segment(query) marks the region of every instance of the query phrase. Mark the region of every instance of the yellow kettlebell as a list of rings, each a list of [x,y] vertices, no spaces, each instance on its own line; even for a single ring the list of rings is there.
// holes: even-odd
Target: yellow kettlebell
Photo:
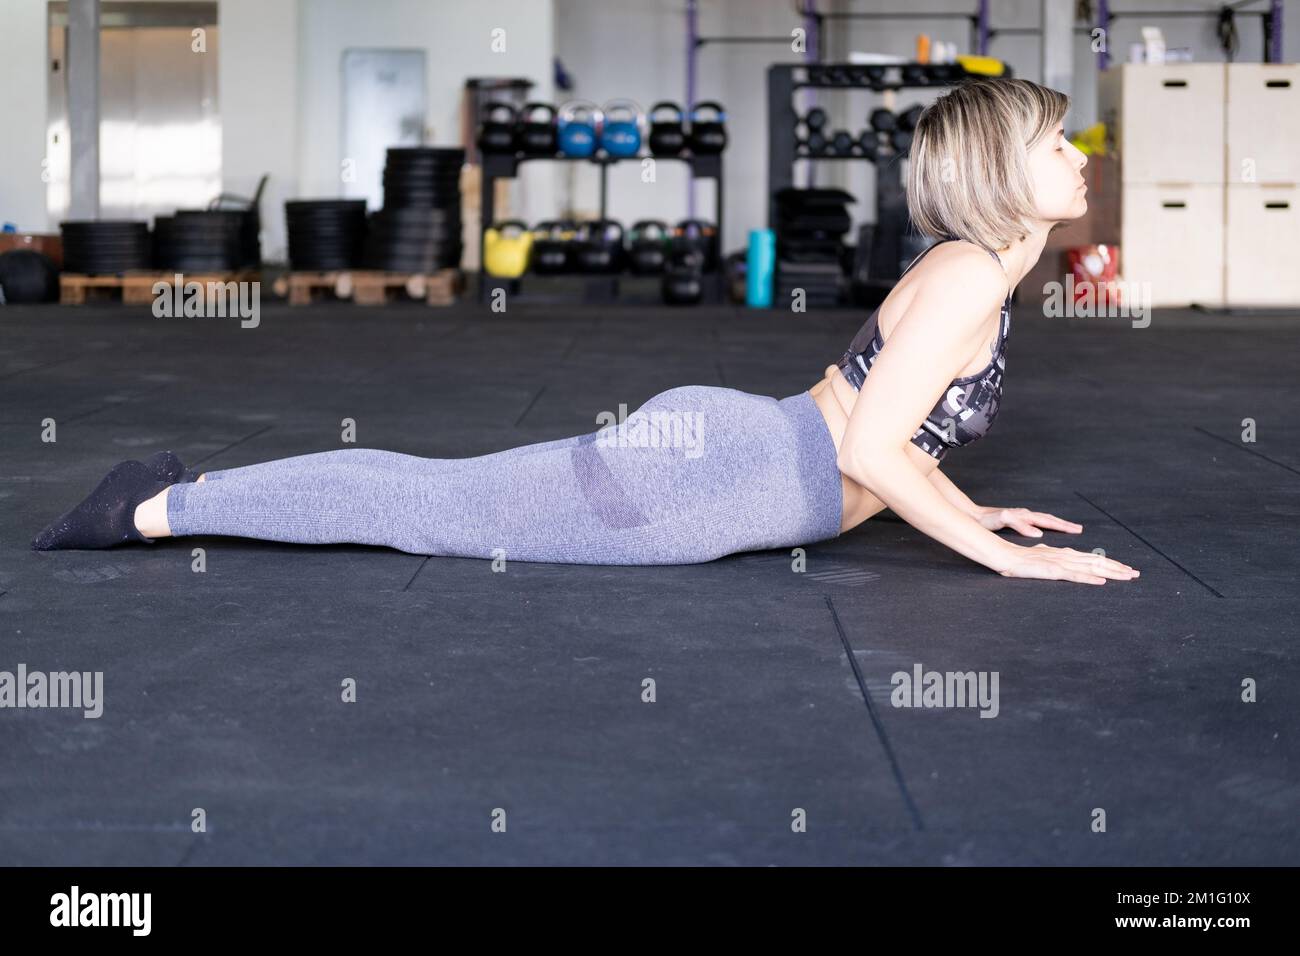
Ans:
[[[534,237],[525,224],[517,220],[509,220],[495,224],[486,230],[484,237],[484,268],[490,276],[502,278],[518,278],[526,271]]]

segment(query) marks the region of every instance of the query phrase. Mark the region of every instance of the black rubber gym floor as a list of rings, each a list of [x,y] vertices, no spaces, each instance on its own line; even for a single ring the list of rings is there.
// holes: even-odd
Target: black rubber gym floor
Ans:
[[[1104,551],[1142,570],[1139,580],[1098,586],[1001,578],[885,515],[809,552],[801,574],[787,552],[757,552],[690,567],[596,567],[428,558],[363,546],[308,547],[213,537],[96,552],[30,552],[30,537],[87,493],[114,462],[171,447],[187,462],[222,468],[338,447],[376,447],[433,457],[466,457],[596,429],[596,415],[681,384],[714,384],[780,397],[811,387],[865,318],[861,313],[764,314],[729,308],[450,308],[264,307],[257,329],[219,318],[154,318],[146,307],[10,307],[0,311],[0,529],[0,671],[103,671],[104,705],[98,720],[67,709],[0,709],[0,862],[12,864],[1300,864],[1298,577],[1300,573],[1300,425],[1292,411],[1298,382],[1295,321],[1157,311],[1148,329],[1115,319],[1046,320],[1022,302],[1013,315],[1003,409],[988,439],[950,455],[943,469],[977,502],[1049,511],[1085,525],[1083,536],[1047,534],[1049,544]],[[999,673],[999,712],[891,707],[891,674],[923,670]],[[341,419],[356,419],[357,446],[340,443]],[[192,548],[206,549],[206,572],[192,571]],[[1241,441],[1245,418],[1257,421],[1257,442]],[[42,442],[43,420],[55,420],[57,442]],[[356,680],[356,703],[340,700],[346,680]]]

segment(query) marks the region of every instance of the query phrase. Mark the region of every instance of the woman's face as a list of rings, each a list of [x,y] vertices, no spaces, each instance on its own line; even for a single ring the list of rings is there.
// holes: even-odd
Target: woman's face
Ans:
[[[1086,189],[1082,172],[1088,158],[1065,137],[1063,126],[1059,126],[1029,152],[1029,169],[1033,185],[1037,217],[1047,223],[1077,219],[1087,212]]]

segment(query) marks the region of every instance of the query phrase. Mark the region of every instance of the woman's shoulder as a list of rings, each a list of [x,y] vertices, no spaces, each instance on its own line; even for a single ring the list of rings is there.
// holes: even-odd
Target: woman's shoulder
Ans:
[[[999,258],[991,250],[974,242],[963,239],[951,239],[938,244],[916,267],[918,284],[928,288],[931,295],[938,294],[946,298],[973,299],[979,302],[1002,303],[1009,292],[1010,282]]]

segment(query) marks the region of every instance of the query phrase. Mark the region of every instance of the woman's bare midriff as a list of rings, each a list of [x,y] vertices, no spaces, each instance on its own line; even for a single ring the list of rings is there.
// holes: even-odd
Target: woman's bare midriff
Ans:
[[[849,419],[859,394],[842,374],[837,365],[829,365],[825,371],[823,378],[808,390],[821,412],[833,439],[837,454],[841,450]],[[842,534],[888,507],[880,499],[841,471],[843,498],[843,515],[841,525]],[[908,455],[921,473],[928,475],[939,463],[915,445],[910,442],[906,446]],[[996,339],[1000,317],[1000,309],[992,316],[993,339],[972,363],[975,367],[962,371],[962,376],[976,373],[988,363],[987,357]],[[893,326],[889,326],[890,332],[886,332],[885,307],[882,303],[882,316],[878,319],[882,342],[887,341]],[[890,293],[889,299],[904,291],[901,284]]]

